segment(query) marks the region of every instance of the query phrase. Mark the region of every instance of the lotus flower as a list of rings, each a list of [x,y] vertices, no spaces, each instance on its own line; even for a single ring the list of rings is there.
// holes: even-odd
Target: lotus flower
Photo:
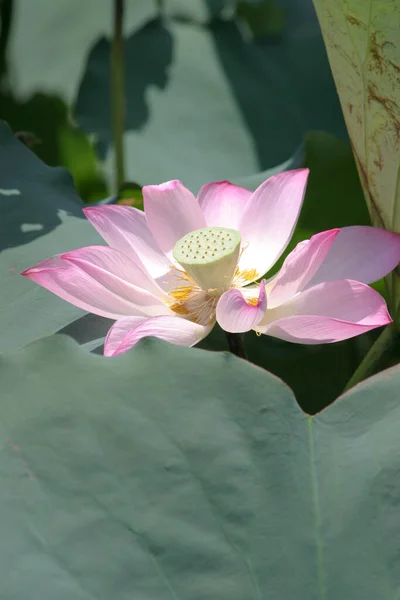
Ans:
[[[180,345],[192,346],[207,336],[217,321],[226,332],[242,333],[251,330],[292,342],[311,344],[330,343],[349,338],[391,322],[385,301],[375,290],[365,285],[383,277],[396,267],[400,259],[400,236],[378,228],[356,226],[322,232],[299,244],[287,257],[278,273],[267,280],[261,279],[281,256],[291,239],[303,201],[308,174],[307,168],[279,173],[268,179],[253,192],[225,181],[208,184],[202,187],[197,198],[179,181],[143,187],[144,212],[131,207],[114,205],[87,207],[83,212],[109,246],[90,246],[55,256],[27,270],[23,274],[67,301],[87,311],[116,320],[107,335],[104,352],[107,357],[125,352],[145,336],[155,336]]]

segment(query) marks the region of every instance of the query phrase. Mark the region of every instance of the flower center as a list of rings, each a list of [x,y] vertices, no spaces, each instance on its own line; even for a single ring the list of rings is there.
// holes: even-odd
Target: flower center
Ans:
[[[221,227],[210,227],[190,232],[178,241],[173,250],[173,257],[198,284],[204,290],[220,289],[227,290],[231,284],[236,268],[240,251],[241,237],[238,231]]]

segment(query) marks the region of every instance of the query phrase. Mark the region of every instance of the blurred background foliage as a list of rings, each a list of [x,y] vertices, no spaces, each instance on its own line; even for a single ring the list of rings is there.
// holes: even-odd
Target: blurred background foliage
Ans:
[[[1,25],[0,40],[0,115],[23,142],[47,165],[65,167],[71,172],[76,190],[85,202],[122,202],[142,207],[141,186],[178,178],[196,193],[203,183],[224,178],[253,189],[273,172],[306,165],[312,170],[304,206],[291,246],[323,229],[370,223],[312,0],[126,0],[124,17],[126,108],[124,143],[126,183],[116,190],[110,107],[110,59],[113,4],[112,0],[0,0]],[[285,379],[292,386],[302,406],[313,413],[336,398],[375,337],[374,332],[340,344],[308,348],[249,335],[250,358]],[[204,345],[215,350],[225,346],[218,330]],[[42,210],[31,218],[37,223]]]
[[[180,178],[195,191],[206,181],[223,178],[246,179],[295,159],[308,131],[320,129],[346,140],[345,127],[311,0],[245,0],[238,2],[231,0],[138,0],[125,3],[124,27],[125,43],[126,99],[125,143],[127,179],[141,184],[156,183],[175,177]],[[40,141],[33,150],[48,164],[65,166],[72,172],[76,188],[86,202],[102,198],[113,188],[113,156],[110,111],[110,54],[113,2],[109,0],[59,0],[1,0],[1,116],[17,131],[31,131]]]

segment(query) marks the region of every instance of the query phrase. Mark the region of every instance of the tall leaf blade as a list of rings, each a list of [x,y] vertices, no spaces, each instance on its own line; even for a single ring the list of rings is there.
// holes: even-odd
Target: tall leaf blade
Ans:
[[[315,5],[349,133],[366,199],[374,225],[400,233],[400,47],[399,41],[400,19],[400,5],[397,1],[373,0],[313,0]]]

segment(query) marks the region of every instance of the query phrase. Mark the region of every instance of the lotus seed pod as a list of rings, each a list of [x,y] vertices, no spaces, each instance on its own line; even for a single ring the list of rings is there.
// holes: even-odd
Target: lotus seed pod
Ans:
[[[238,231],[222,227],[211,227],[193,231],[187,234],[176,243],[173,252],[173,257],[198,284],[203,289],[228,289],[230,285],[236,269],[240,251],[241,237]]]

